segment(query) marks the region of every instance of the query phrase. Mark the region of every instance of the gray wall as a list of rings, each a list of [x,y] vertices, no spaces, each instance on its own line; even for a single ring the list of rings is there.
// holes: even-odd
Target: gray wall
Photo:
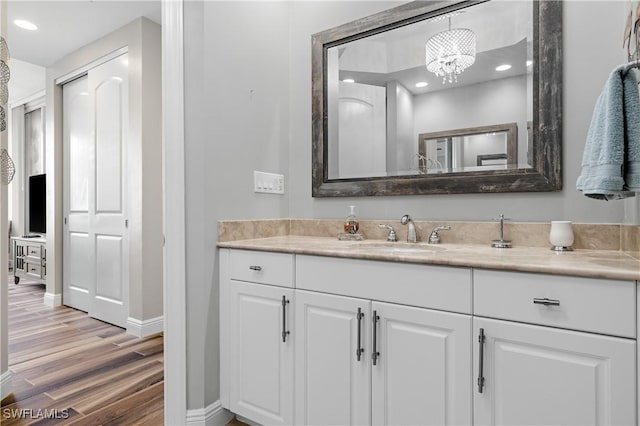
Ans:
[[[355,1],[351,2],[185,2],[185,115],[187,250],[187,366],[188,408],[197,409],[208,405],[219,399],[218,280],[216,220],[227,219],[294,217],[309,218],[340,218],[347,214],[349,204],[356,204],[360,218],[395,219],[408,212],[418,219],[486,220],[502,212],[516,220],[545,221],[556,219],[597,222],[621,222],[626,214],[622,203],[592,201],[575,191],[584,142],[594,103],[611,69],[620,62],[621,54],[619,50],[624,2],[565,2],[564,161],[564,191],[552,193],[313,199],[311,195],[311,34],[398,5],[402,2]],[[278,196],[253,193],[253,170],[284,173],[286,195]]]
[[[189,409],[200,408],[216,401],[219,396],[218,299],[217,234],[216,221],[221,219],[270,218],[289,216],[287,196],[253,193],[253,170],[283,173],[289,180],[289,74],[289,4],[285,2],[185,2],[185,118],[187,247],[187,385]],[[292,183],[287,179],[285,187]]]
[[[442,90],[415,96],[414,103],[416,117],[413,132],[416,141],[419,134],[517,122],[518,129],[517,135],[519,164],[525,165],[527,161],[527,128],[526,103],[522,100],[526,98],[526,76],[522,75],[462,87],[458,89],[452,87],[448,90]]]
[[[594,2],[590,1],[564,1],[564,147],[563,157],[564,190],[554,193],[486,194],[316,199],[311,198],[311,126],[310,109],[311,97],[310,69],[311,61],[309,40],[312,33],[358,18],[385,6],[376,2],[341,2],[337,3],[297,2],[292,6],[291,44],[291,138],[290,155],[291,161],[288,191],[291,203],[290,214],[295,217],[336,218],[347,214],[347,205],[356,204],[361,218],[378,219],[398,219],[406,212],[419,219],[468,220],[487,220],[502,212],[515,220],[526,221],[572,220],[578,222],[621,222],[624,218],[623,204],[588,199],[574,189],[579,173],[585,139],[594,104],[612,68],[621,62],[621,39],[625,1]]]

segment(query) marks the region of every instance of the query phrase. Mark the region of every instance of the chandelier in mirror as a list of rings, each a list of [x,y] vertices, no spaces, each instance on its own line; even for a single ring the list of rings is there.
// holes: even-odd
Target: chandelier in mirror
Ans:
[[[443,77],[443,84],[447,83],[457,82],[457,75],[461,73],[475,62],[476,50],[476,38],[475,34],[472,30],[465,28],[459,28],[451,29],[451,16],[448,16],[449,24],[449,29],[438,33],[427,40],[426,45],[426,64],[428,71],[433,72],[436,76]]]

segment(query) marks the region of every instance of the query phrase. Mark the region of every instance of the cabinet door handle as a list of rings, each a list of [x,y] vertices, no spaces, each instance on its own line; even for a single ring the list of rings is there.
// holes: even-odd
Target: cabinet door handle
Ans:
[[[361,330],[362,320],[364,317],[364,315],[361,308],[358,308],[357,315],[357,350],[356,348],[357,361],[361,361],[361,356],[364,352],[364,349],[362,348],[361,341]]]
[[[288,337],[286,336],[290,334],[290,331],[286,330],[286,307],[288,303],[289,305],[289,300],[287,300],[285,296],[282,296],[282,342],[286,344],[286,338]]]
[[[262,269],[262,267],[257,265],[253,265],[249,266],[249,269],[255,271],[261,271]]]
[[[373,349],[372,354],[373,366],[377,365],[377,360],[380,355],[380,353],[377,349],[377,324],[380,318],[377,314],[377,311],[373,310]]]
[[[479,394],[483,392],[484,383],[485,379],[483,375],[484,361],[484,348],[485,338],[484,329],[480,327],[478,340],[479,342],[479,373],[477,381],[478,389]]]
[[[539,304],[547,306],[559,306],[561,301],[552,299],[545,298],[534,298],[533,301],[534,304]]]

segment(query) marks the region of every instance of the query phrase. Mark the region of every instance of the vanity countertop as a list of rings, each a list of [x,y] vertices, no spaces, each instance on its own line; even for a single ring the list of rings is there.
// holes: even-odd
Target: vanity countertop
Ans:
[[[611,250],[577,250],[569,252],[554,252],[548,248],[536,247],[515,247],[507,249],[497,249],[482,245],[445,244],[431,245],[420,243],[389,243],[379,240],[353,241],[340,241],[335,238],[302,236],[278,236],[265,238],[238,240],[218,243],[218,247],[299,254],[426,264],[543,273],[562,275],[625,280],[640,280],[640,258],[627,252]]]

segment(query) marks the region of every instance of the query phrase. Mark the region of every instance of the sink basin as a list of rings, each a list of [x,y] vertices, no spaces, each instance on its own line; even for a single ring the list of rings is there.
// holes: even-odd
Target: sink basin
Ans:
[[[446,248],[440,246],[417,243],[385,242],[361,242],[349,246],[350,249],[364,252],[398,254],[432,254],[446,250]]]

